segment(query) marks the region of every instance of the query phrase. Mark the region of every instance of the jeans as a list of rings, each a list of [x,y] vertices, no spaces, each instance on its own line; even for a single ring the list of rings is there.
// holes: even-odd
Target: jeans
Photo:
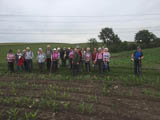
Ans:
[[[90,72],[91,70],[91,66],[90,61],[86,61],[88,62],[85,62],[85,67],[87,72]]]
[[[58,61],[52,61],[51,72],[56,72],[58,69]]]
[[[107,70],[109,73],[110,69],[109,62],[103,62],[103,71]]]
[[[42,72],[43,72],[45,67],[44,68],[45,64],[46,63],[38,63],[39,67],[39,71]]]
[[[98,59],[97,62],[97,63],[99,70],[100,73],[103,73],[103,63],[102,59]]]

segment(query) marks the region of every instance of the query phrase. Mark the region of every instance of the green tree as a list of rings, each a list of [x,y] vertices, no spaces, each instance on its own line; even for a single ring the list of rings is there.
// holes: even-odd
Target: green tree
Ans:
[[[100,40],[102,40],[105,45],[112,44],[120,44],[121,42],[121,41],[118,35],[113,32],[112,28],[103,28],[102,31],[101,31],[99,36],[98,36]]]
[[[94,47],[98,47],[98,43],[96,39],[97,38],[92,38],[88,40],[88,44],[91,49],[96,48]]]
[[[151,32],[150,32],[147,30],[142,30],[138,32],[137,32],[135,36],[135,42],[139,44],[144,44],[149,45],[149,44],[157,39],[156,35]]]

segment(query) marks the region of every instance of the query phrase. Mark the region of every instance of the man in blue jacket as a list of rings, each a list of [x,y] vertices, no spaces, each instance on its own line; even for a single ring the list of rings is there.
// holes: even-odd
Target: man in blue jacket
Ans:
[[[134,61],[134,71],[135,75],[140,75],[141,73],[141,60],[144,58],[142,50],[140,47],[137,47],[136,53],[135,51],[131,56],[131,60]]]

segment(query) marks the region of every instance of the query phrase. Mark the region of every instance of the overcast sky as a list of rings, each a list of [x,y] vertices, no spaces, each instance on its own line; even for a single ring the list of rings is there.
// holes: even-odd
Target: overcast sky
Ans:
[[[122,41],[133,41],[136,32],[143,29],[148,29],[159,37],[160,37],[160,0],[0,0],[0,42],[57,42],[74,43],[87,42],[89,38],[97,38],[98,41],[98,35],[102,28],[107,27],[113,28],[114,32],[119,35]]]

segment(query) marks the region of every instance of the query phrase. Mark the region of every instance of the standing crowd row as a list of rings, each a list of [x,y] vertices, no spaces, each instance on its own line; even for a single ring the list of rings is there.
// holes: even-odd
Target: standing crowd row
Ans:
[[[48,71],[49,72],[56,72],[60,66],[60,63],[62,67],[70,66],[69,67],[72,71],[73,75],[77,75],[80,72],[85,70],[87,72],[91,72],[91,67],[92,65],[95,70],[96,66],[97,66],[100,73],[107,71],[109,72],[110,70],[109,64],[110,60],[110,54],[108,50],[108,48],[98,48],[98,51],[95,47],[92,53],[89,47],[85,49],[83,48],[80,49],[79,47],[75,48],[76,49],[68,48],[69,49],[63,48],[64,49],[57,48],[51,49],[51,45],[47,45],[46,51],[41,48],[38,49],[37,53],[37,57],[36,59],[39,67],[39,71],[42,72],[46,71],[45,70],[45,64]],[[31,47],[28,47],[22,51],[22,54],[20,50],[21,49],[17,49],[17,53],[15,55],[11,49],[10,49],[7,55],[7,57],[8,67],[11,72],[14,72],[14,63],[16,66],[16,71],[23,71],[32,72],[33,70],[33,61],[34,55],[30,48]]]

